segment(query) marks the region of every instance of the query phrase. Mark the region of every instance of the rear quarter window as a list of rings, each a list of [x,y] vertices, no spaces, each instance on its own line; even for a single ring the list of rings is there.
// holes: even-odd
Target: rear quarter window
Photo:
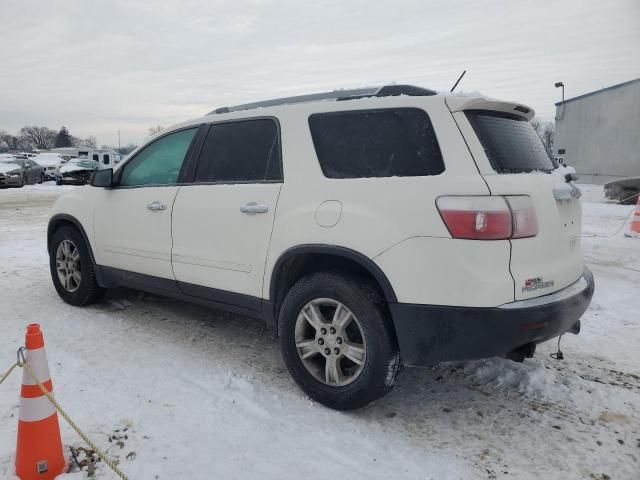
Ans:
[[[552,171],[555,167],[554,163],[548,154],[540,138],[530,123],[524,118],[498,112],[478,111],[466,111],[466,115],[480,141],[493,168],[500,173],[516,173],[536,171]]]
[[[444,165],[440,149],[430,119],[425,111],[415,108],[398,108],[324,113],[311,115],[308,120],[316,153],[324,175],[329,178],[353,178],[438,175],[444,171]]]

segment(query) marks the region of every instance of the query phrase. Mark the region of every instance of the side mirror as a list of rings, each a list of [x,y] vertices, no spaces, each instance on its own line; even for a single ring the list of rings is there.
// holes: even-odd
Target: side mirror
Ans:
[[[93,173],[90,182],[91,186],[98,187],[109,187],[113,186],[113,169],[109,168],[109,169],[98,170]]]

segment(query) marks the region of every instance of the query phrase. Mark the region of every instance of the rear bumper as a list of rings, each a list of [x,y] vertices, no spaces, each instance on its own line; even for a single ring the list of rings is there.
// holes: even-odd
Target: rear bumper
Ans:
[[[588,307],[594,292],[594,281],[592,273],[586,267],[582,277],[572,285],[552,294],[527,300],[514,302],[493,308],[454,307],[446,306],[406,304],[391,304],[390,307],[403,360],[408,365],[423,366],[445,361],[468,360],[504,355],[528,344],[537,344],[578,328],[576,324]]]

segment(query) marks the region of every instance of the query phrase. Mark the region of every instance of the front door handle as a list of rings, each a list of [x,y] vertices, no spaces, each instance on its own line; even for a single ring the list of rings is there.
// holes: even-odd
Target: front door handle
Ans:
[[[255,202],[250,202],[240,207],[240,211],[245,214],[252,215],[260,213],[267,213],[269,209],[267,205],[262,204],[258,204]]]
[[[167,207],[166,204],[156,200],[151,203],[147,205],[147,209],[153,211],[157,211],[166,210]]]

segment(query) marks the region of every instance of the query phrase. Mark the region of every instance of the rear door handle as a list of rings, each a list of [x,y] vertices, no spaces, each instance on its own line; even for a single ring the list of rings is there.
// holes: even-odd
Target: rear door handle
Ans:
[[[151,203],[147,205],[147,209],[153,211],[157,211],[166,210],[167,207],[166,204],[156,200]]]
[[[267,213],[269,210],[268,206],[263,204],[259,204],[255,202],[250,202],[240,207],[240,211],[245,214],[252,215],[262,213]]]

